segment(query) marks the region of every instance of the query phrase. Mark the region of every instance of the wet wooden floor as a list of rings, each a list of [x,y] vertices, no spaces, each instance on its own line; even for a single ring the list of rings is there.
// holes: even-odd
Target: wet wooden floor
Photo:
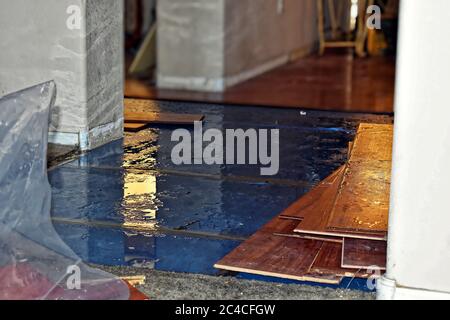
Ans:
[[[393,108],[395,77],[395,59],[386,57],[356,58],[352,54],[331,52],[322,57],[316,56],[307,57],[274,70],[230,88],[223,93],[209,93],[175,90],[166,90],[158,89],[144,81],[128,79],[125,88],[126,97],[166,100],[175,100],[246,105],[271,106],[338,111],[377,113],[393,113]]]

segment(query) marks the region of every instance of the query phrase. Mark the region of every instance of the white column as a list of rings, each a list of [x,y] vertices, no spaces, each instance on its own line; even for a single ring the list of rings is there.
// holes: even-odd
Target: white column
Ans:
[[[57,100],[52,112],[49,141],[64,144],[78,144],[81,149],[90,149],[110,141],[122,137],[123,130],[123,0],[0,0],[0,96],[46,81],[54,80],[57,86]]]
[[[202,91],[219,92],[224,90],[223,72],[224,68],[224,0],[159,0],[157,4],[158,26],[157,65],[157,83],[159,88],[197,90]]]
[[[450,1],[446,0],[423,1],[419,0],[407,0],[401,2],[401,12],[397,82],[395,108],[395,130],[388,251],[388,261],[387,272],[383,279],[379,281],[378,294],[379,299],[440,298],[450,299],[450,112],[450,29],[449,24]]]
[[[318,41],[316,17],[316,0],[267,0],[263,1],[245,0],[158,0],[158,62],[157,83],[159,88],[196,90],[210,92],[221,92],[232,86],[257,76],[287,63],[292,56],[303,56],[315,49]]]

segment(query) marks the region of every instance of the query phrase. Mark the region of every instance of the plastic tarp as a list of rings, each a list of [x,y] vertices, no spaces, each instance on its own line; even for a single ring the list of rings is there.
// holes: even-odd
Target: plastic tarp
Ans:
[[[0,98],[0,299],[5,300],[87,300],[114,299],[125,300],[129,298],[129,289],[127,284],[114,276],[105,272],[88,267],[60,238],[54,229],[50,216],[51,190],[47,176],[47,165],[46,161],[49,112],[54,102],[57,88],[53,82],[49,82]]]

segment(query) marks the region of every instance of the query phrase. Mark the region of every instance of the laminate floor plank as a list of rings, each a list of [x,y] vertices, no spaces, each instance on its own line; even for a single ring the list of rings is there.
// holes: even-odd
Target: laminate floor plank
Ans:
[[[320,183],[309,192],[305,195],[295,202],[289,207],[281,213],[280,217],[284,219],[289,219],[302,221],[305,217],[316,214],[317,207],[317,203],[328,200],[323,198],[326,194],[329,187],[333,185],[340,179],[343,172],[344,167],[341,167]]]
[[[193,125],[197,121],[203,121],[203,115],[184,114],[166,113],[145,113],[129,112],[125,112],[125,121],[129,123],[137,122],[138,123],[161,124],[186,125]]]
[[[328,284],[339,284],[343,278],[332,273],[319,273],[310,272],[311,267],[315,260],[324,242],[322,241],[275,236],[273,232],[286,232],[292,228],[292,221],[280,219],[277,217],[269,223],[269,227],[264,227],[256,233],[225,257],[215,264],[215,268],[238,272],[262,275],[302,281],[310,281]]]
[[[370,277],[365,270],[374,263],[382,263],[386,258],[387,214],[389,203],[389,191],[391,160],[392,155],[391,126],[361,125],[354,143],[350,144],[351,151],[348,163],[336,171],[306,195],[297,201],[250,238],[216,264],[215,268],[306,281],[312,281],[324,283],[340,283],[343,277]],[[373,141],[379,136],[381,141]]]
[[[343,242],[343,238],[341,237],[330,236],[324,235],[320,235],[295,233],[293,230],[291,232],[283,233],[278,232],[274,232],[274,235],[285,237],[289,237],[293,238],[304,239],[316,240],[320,241],[329,242],[339,243],[342,244]]]
[[[341,167],[338,171],[332,184],[322,187],[320,193],[314,200],[310,202],[310,205],[303,210],[303,219],[295,229],[295,232],[313,234],[321,234],[327,230],[328,220],[329,215],[333,208],[336,198],[339,189],[343,178],[344,171],[344,167]]]
[[[124,130],[127,131],[133,132],[137,132],[144,129],[148,127],[148,124],[144,123],[129,123],[125,122],[124,125]]]
[[[336,276],[347,277],[367,278],[371,276],[366,269],[354,270],[356,269],[342,267],[341,257],[343,245],[340,243],[324,242],[324,243],[317,257],[310,270],[312,272],[318,274],[335,274]]]
[[[346,167],[343,180],[337,195],[336,201],[328,221],[328,229],[332,231],[356,233],[378,234],[386,236],[388,221],[392,159],[393,125],[369,124],[360,124],[353,146],[350,158]]]
[[[364,162],[372,160],[385,161],[392,161],[393,131],[393,125],[389,124],[380,124],[360,123],[357,134],[352,146],[349,162],[360,161],[364,161]]]
[[[297,226],[288,232],[282,233],[277,233],[277,235],[291,237],[310,239],[314,239],[333,242],[342,242],[342,237],[347,237],[378,240],[386,240],[385,234],[380,234],[349,232],[342,230],[337,231],[328,229],[328,220],[333,208],[339,187],[342,181],[345,166],[342,166],[331,175],[305,195],[281,213],[280,218],[284,219],[297,221]]]
[[[342,261],[341,266],[344,268],[367,268],[373,266],[378,266],[382,271],[386,269],[387,242],[364,240],[348,239],[344,239],[342,247]]]
[[[339,231],[387,234],[390,195],[391,161],[368,161],[366,162],[350,162],[347,167],[344,179],[328,223],[328,230]]]
[[[193,125],[197,121],[203,121],[205,115],[197,114],[171,113],[163,113],[159,111],[155,105],[154,101],[139,99],[124,99],[124,117],[126,123],[137,123],[160,124],[183,125]]]

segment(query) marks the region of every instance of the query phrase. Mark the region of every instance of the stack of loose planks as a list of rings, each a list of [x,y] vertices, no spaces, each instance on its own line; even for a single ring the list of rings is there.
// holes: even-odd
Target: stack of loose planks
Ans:
[[[145,129],[151,124],[166,125],[192,125],[197,121],[203,121],[204,115],[194,114],[162,113],[154,110],[154,104],[151,100],[131,99],[124,99],[124,110],[125,108],[124,116],[125,120],[124,127],[126,131],[138,132],[139,131]]]
[[[373,270],[385,270],[386,262],[386,247],[390,186],[393,132],[393,125],[377,124],[360,124],[354,143],[350,145],[348,162],[275,218],[215,265],[218,269],[328,284],[339,284],[344,277],[366,278],[373,275]]]

